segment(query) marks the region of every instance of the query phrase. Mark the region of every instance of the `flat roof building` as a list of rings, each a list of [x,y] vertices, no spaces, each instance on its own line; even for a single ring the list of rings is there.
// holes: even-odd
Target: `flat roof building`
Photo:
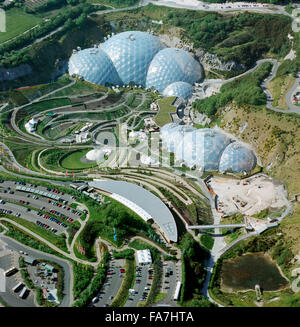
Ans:
[[[31,265],[35,265],[37,262],[38,261],[34,258],[30,256],[25,256],[24,258],[24,262]]]
[[[177,242],[178,235],[175,220],[172,214],[168,208],[160,199],[150,192],[135,184],[123,181],[107,180],[96,180],[89,182],[89,186],[105,193],[109,196],[125,205],[140,216],[144,221],[148,221],[151,219],[158,225],[162,234],[168,242]]]
[[[137,253],[137,257],[138,263],[139,265],[143,265],[152,264],[152,260],[151,253],[149,249],[144,249],[146,250],[138,250]]]

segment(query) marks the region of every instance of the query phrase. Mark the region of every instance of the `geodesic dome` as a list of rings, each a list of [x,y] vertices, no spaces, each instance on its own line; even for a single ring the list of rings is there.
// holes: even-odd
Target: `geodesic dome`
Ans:
[[[103,151],[99,149],[94,149],[90,151],[86,154],[86,159],[90,161],[100,161],[100,160],[104,159],[105,154],[104,151]]]
[[[146,87],[148,88],[153,87],[159,91],[159,92],[163,92],[166,87],[171,84],[179,81],[188,83],[192,84],[202,79],[203,75],[203,70],[200,64],[187,52],[183,50],[175,48],[165,48],[157,53],[153,59],[149,67],[146,80]]]
[[[190,133],[186,133],[179,144],[175,148],[175,159],[183,161],[190,167],[195,166],[199,168],[203,168],[205,170],[218,170],[219,166],[219,161],[222,154],[227,145],[230,143],[230,139],[226,135],[215,130],[204,128],[206,129],[198,129]]]
[[[175,151],[175,147],[181,142],[185,134],[197,130],[193,127],[188,125],[180,125],[173,123],[171,123],[163,126],[160,132],[160,135],[162,139],[162,143],[163,147],[167,149],[170,153]]]
[[[132,82],[145,86],[147,72],[149,65],[156,53],[165,47],[162,42],[157,37],[145,32],[135,31],[128,31],[113,36],[101,45],[101,49],[110,57],[124,85]]]
[[[238,142],[235,142],[228,145],[224,151],[220,159],[219,168],[220,171],[226,171],[230,170],[233,172],[237,172],[239,173],[245,171],[251,171],[255,167],[256,163],[256,157],[252,150],[249,149]]]
[[[96,48],[90,48],[81,50],[73,54],[72,55],[69,61],[69,74],[71,75],[75,74],[83,77],[87,81],[96,84],[100,85],[111,84],[120,84],[121,81],[114,66],[112,62],[105,52],[100,49]]]
[[[191,97],[193,93],[194,89],[192,85],[188,83],[179,81],[180,82],[175,82],[169,85],[165,88],[163,92],[163,96],[176,96],[184,98],[182,99],[187,99]]]

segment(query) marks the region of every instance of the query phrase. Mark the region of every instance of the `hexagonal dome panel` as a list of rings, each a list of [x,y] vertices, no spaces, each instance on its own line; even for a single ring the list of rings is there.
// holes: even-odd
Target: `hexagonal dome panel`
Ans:
[[[145,86],[146,77],[148,68],[153,58],[164,46],[160,40],[157,37],[145,32],[135,31],[128,31],[115,35],[102,44],[101,48],[111,59],[123,83],[128,84],[131,82]]]
[[[163,126],[160,131],[160,135],[162,139],[162,143],[163,147],[167,149],[170,153],[175,151],[175,147],[181,142],[183,137],[187,133],[197,130],[193,127],[188,125],[179,125],[175,123],[171,123]]]
[[[171,84],[175,82],[185,82],[191,84],[195,83],[203,78],[203,70],[201,65],[187,52],[183,50],[175,48],[166,48],[157,53],[150,64],[146,80],[146,87],[153,87],[159,91],[159,92],[163,92],[166,87]]]
[[[164,89],[163,94],[165,96],[176,96],[184,98],[182,99],[187,99],[191,97],[193,93],[194,89],[192,85],[188,83],[179,81],[180,82],[175,82],[169,85]]]
[[[69,61],[69,74],[71,75],[75,74],[79,76],[82,76],[85,80],[95,84],[101,85],[110,84],[120,84],[121,81],[113,64],[109,57],[101,49],[95,48],[89,48],[77,52],[72,55]]]
[[[230,139],[224,134],[215,130],[206,128],[204,129],[198,129],[192,132],[185,134],[180,143],[175,149],[175,156],[177,160],[183,161],[190,167],[196,166],[205,170],[218,170],[219,166],[219,161],[222,154],[227,145],[230,143]]]
[[[255,166],[257,161],[255,155],[252,150],[249,149],[238,142],[235,142],[228,145],[224,151],[220,159],[219,168],[220,171],[230,171],[239,173],[245,171],[251,171]]]

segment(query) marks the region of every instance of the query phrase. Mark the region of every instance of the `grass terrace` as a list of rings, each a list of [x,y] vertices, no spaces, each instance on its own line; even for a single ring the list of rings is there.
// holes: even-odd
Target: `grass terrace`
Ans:
[[[158,101],[159,108],[160,108],[158,113],[155,117],[155,123],[159,126],[161,127],[168,123],[171,123],[172,121],[170,114],[171,113],[176,112],[176,107],[175,107],[171,105],[176,97],[175,96],[173,97],[168,97],[160,99]]]
[[[43,19],[37,15],[30,14],[26,13],[20,8],[12,8],[6,11],[6,32],[4,33],[0,33],[0,43],[4,42],[18,36],[32,28],[38,24],[42,22]]]

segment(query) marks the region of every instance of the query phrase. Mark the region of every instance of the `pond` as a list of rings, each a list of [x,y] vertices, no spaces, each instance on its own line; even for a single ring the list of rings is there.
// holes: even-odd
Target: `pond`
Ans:
[[[255,289],[255,285],[259,284],[263,291],[274,291],[283,288],[288,285],[288,280],[282,276],[276,264],[272,262],[268,256],[263,253],[257,253],[253,254],[248,254],[223,262],[221,273],[222,283],[222,289],[228,291],[240,291],[244,290]]]

